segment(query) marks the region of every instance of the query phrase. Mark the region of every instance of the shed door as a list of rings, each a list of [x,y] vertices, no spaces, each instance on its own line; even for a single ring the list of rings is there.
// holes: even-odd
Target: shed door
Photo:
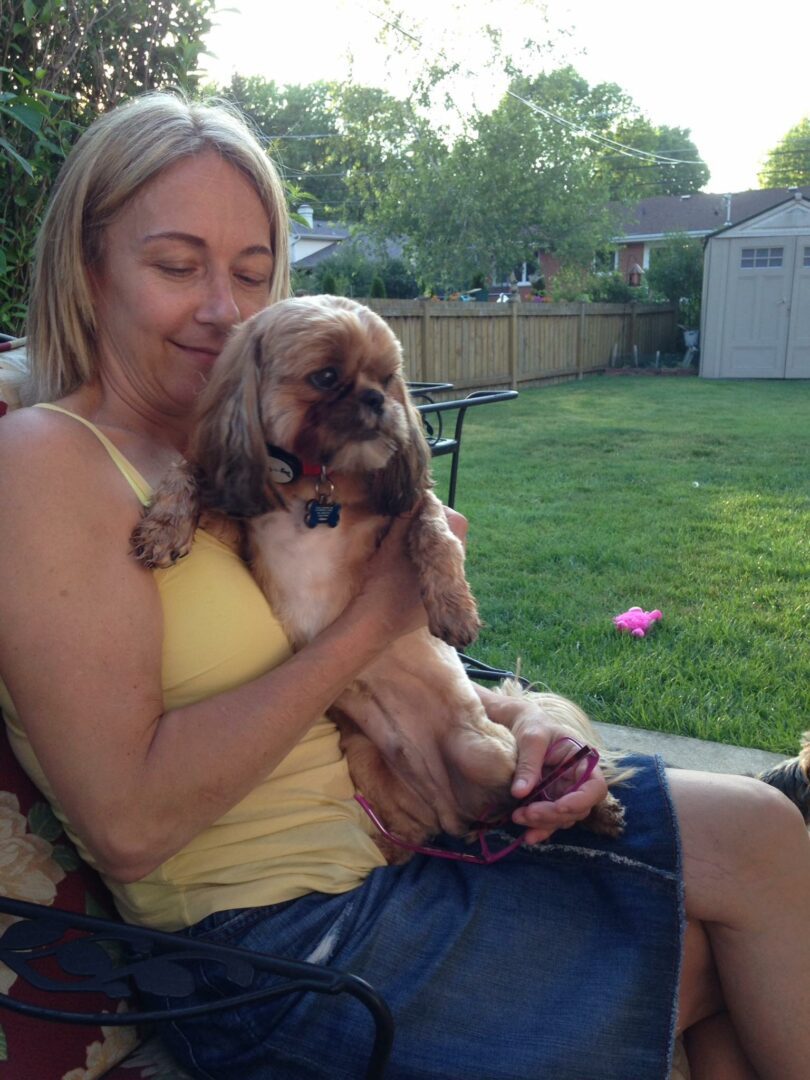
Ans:
[[[741,377],[783,378],[785,374],[793,268],[796,244],[794,238],[767,238],[761,239],[741,238],[730,241],[729,289],[726,327],[727,335],[722,375]]]
[[[810,378],[810,237],[801,237],[796,244],[796,250],[792,293],[790,307],[790,322],[787,345],[787,353],[785,374],[787,378]]]

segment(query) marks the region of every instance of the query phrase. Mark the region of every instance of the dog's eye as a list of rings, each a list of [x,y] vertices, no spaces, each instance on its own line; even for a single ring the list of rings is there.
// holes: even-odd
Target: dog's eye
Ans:
[[[312,385],[321,390],[328,390],[333,388],[337,385],[338,379],[338,371],[333,367],[327,367],[311,374],[309,378]]]

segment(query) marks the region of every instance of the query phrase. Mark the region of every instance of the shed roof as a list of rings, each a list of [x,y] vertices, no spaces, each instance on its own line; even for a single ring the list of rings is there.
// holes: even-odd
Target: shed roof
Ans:
[[[785,233],[805,236],[810,235],[810,200],[797,189],[793,191],[787,199],[739,221],[720,228],[708,236],[709,240],[718,236],[730,238]]]

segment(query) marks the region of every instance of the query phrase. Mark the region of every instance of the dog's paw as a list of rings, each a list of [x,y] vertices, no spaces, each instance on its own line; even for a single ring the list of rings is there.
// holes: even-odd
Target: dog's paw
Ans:
[[[194,527],[175,528],[157,515],[147,514],[134,529],[130,539],[132,555],[147,568],[168,568],[190,551],[194,533]]]
[[[611,792],[603,800],[595,806],[583,823],[589,830],[597,834],[615,837],[622,835],[625,827],[625,811],[623,806]]]

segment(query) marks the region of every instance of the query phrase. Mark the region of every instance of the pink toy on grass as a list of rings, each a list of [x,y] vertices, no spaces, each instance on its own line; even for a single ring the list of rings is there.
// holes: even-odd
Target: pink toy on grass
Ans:
[[[632,607],[627,611],[614,617],[612,621],[619,630],[628,632],[635,637],[644,637],[648,629],[658,620],[662,619],[662,612],[656,609],[650,612],[645,611],[639,607]]]

